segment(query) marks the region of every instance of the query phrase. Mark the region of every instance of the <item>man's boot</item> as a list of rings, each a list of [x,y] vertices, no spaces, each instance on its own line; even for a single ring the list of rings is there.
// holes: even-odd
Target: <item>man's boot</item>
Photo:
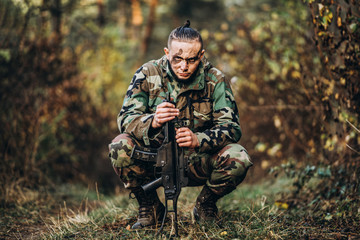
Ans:
[[[217,195],[212,191],[210,189],[207,185],[205,185],[197,198],[196,203],[196,204],[193,210],[194,216],[197,221],[209,221],[216,220],[217,218],[218,209],[216,205],[217,200],[221,198],[221,196]]]
[[[132,189],[132,194],[134,194],[139,204],[139,213],[137,221],[132,227],[132,229],[140,229],[147,226],[154,225],[155,225],[158,220],[162,220],[163,216],[164,216],[165,208],[164,206],[159,199],[157,194],[156,191],[146,194],[145,193],[141,187],[137,188]]]

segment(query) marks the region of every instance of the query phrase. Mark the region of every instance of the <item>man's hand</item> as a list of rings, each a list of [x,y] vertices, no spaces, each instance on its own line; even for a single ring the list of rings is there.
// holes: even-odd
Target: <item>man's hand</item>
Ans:
[[[175,108],[175,105],[169,102],[164,102],[160,104],[157,107],[151,126],[154,128],[159,128],[165,123],[169,121],[174,119],[175,117],[179,115],[179,109]]]
[[[186,127],[181,127],[183,128],[176,129],[176,141],[180,147],[182,147],[195,148],[199,146],[199,142],[196,135],[188,128]]]

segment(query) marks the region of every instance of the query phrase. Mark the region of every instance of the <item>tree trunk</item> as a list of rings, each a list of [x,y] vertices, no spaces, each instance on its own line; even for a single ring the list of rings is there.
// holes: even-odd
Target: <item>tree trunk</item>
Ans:
[[[105,9],[104,5],[103,0],[97,0],[98,12],[98,23],[100,27],[103,27],[105,24]]]
[[[144,58],[149,48],[150,43],[153,30],[155,24],[156,14],[156,8],[158,4],[158,0],[150,0],[150,11],[147,24],[146,26],[145,33],[141,46],[141,54],[142,58]]]
[[[53,26],[53,32],[59,37],[61,34],[61,19],[62,15],[61,8],[61,0],[53,0],[53,4],[50,10],[51,14],[53,19],[52,18]]]

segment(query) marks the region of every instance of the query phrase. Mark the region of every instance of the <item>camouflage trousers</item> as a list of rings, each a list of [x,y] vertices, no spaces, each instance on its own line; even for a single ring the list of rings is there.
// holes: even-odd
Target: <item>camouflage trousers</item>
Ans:
[[[198,153],[193,150],[187,149],[184,154],[189,158],[189,170],[188,174],[189,182],[188,186],[200,186],[205,184],[215,193],[222,196],[234,190],[245,178],[248,168],[252,166],[249,156],[244,147],[238,144],[229,144],[215,154],[202,153]],[[109,155],[116,174],[120,177],[126,188],[130,189],[136,187],[141,186],[155,179],[153,163],[145,162],[130,158],[132,150],[135,145],[143,145],[127,134],[119,134],[109,145]]]

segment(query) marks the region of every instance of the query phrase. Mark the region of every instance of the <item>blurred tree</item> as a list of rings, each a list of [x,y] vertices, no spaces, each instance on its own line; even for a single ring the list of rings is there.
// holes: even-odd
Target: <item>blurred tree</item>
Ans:
[[[97,0],[98,10],[98,22],[100,27],[103,27],[105,24],[105,7],[103,1],[104,0]]]
[[[145,56],[148,51],[149,46],[153,30],[155,24],[155,20],[156,16],[155,17],[156,9],[158,4],[158,0],[150,0],[149,6],[150,4],[150,9],[144,36],[142,41],[141,50],[141,55],[142,55],[141,59],[144,59]]]
[[[62,181],[79,180],[86,183],[92,183],[98,180],[101,173],[96,173],[97,165],[101,166],[98,159],[107,159],[107,148],[105,142],[111,141],[108,135],[110,118],[109,114],[99,114],[100,110],[93,102],[84,85],[84,76],[79,75],[78,66],[81,51],[77,54],[76,49],[85,49],[86,43],[73,41],[70,45],[67,28],[69,24],[69,17],[73,14],[77,1],[68,1],[63,4],[60,0],[39,2],[35,1],[17,2],[7,0],[1,2],[0,7],[1,16],[0,41],[0,107],[2,111],[0,117],[0,122],[5,127],[0,130],[0,157],[3,161],[0,178],[1,184],[0,189],[3,202],[16,200],[17,191],[24,187],[34,188]],[[104,148],[97,148],[102,144]]]

